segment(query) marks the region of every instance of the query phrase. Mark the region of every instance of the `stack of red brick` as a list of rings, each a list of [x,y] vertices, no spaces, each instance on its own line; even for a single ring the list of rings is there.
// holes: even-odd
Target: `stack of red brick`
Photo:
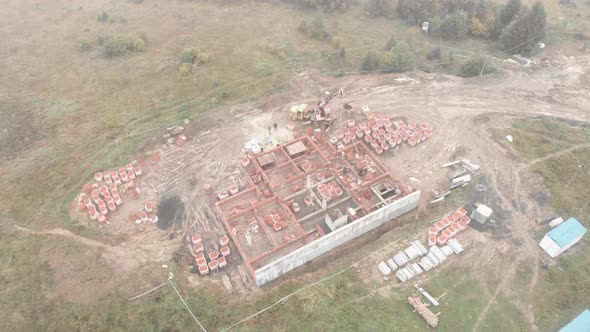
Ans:
[[[206,275],[211,271],[215,271],[226,266],[227,264],[227,258],[231,253],[229,246],[229,238],[226,236],[222,236],[219,241],[220,248],[219,251],[215,250],[210,250],[206,256],[201,237],[198,233],[191,238],[193,244],[193,248],[195,252],[195,261],[201,275]]]
[[[466,214],[466,210],[462,207],[460,208],[434,224],[428,231],[428,242],[429,246],[439,245],[443,245],[451,238],[465,229],[471,220]]]

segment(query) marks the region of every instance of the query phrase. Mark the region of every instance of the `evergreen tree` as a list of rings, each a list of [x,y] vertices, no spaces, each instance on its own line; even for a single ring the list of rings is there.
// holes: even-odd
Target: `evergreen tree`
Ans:
[[[369,0],[366,8],[370,16],[375,17],[382,16],[388,18],[394,18],[395,12],[394,4],[392,0]]]
[[[511,23],[519,12],[521,8],[522,5],[521,0],[509,0],[505,6],[502,9],[499,15],[499,20],[503,28],[504,27],[505,27]]]
[[[500,36],[499,40],[506,52],[513,54],[518,53],[529,56],[538,51],[538,43],[542,41],[546,36],[546,13],[543,5],[538,0],[530,10],[527,6],[522,7],[521,11],[518,13],[518,17],[509,24],[504,30]]]
[[[380,57],[378,53],[374,51],[368,51],[363,60],[361,64],[360,70],[363,72],[367,73],[378,69],[380,65]]]
[[[440,27],[435,28],[432,32],[436,35],[439,35],[446,39],[459,39],[465,36],[469,29],[470,23],[467,14],[462,10],[461,10],[449,15],[443,19],[440,23]]]
[[[397,42],[394,35],[391,35],[390,39],[388,40],[384,49],[385,51],[389,51],[398,44],[397,43]]]
[[[385,53],[383,61],[383,68],[385,72],[404,71],[410,69],[409,67],[413,64],[413,60],[410,48],[407,43],[402,41],[397,46],[393,47],[390,51]]]

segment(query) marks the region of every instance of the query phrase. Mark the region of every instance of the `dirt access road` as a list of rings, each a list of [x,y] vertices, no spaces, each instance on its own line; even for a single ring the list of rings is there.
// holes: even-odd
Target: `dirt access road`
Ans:
[[[389,155],[384,159],[394,174],[403,180],[413,176],[421,182],[412,185],[424,190],[422,209],[429,197],[430,189],[443,190],[447,175],[440,169],[440,165],[461,155],[481,164],[485,175],[489,178],[489,190],[496,192],[498,206],[510,213],[509,229],[512,236],[500,243],[487,241],[482,236],[481,242],[465,256],[464,263],[472,265],[474,271],[497,264],[501,258],[493,256],[486,260],[478,259],[481,253],[499,246],[516,254],[515,261],[538,261],[538,247],[530,234],[534,226],[533,221],[538,213],[537,202],[530,198],[531,186],[535,184],[526,168],[530,165],[517,158],[506,143],[499,140],[495,130],[505,127],[508,120],[514,117],[554,117],[585,124],[590,122],[589,114],[583,109],[590,107],[590,57],[558,58],[554,60],[560,63],[530,72],[506,72],[498,76],[466,80],[445,75],[416,73],[405,75],[361,76],[338,79],[317,78],[311,75],[303,75],[295,83],[292,93],[273,96],[261,104],[238,105],[224,113],[205,116],[193,127],[189,128],[189,142],[199,149],[187,155],[184,150],[169,146],[159,148],[163,157],[161,167],[153,170],[152,188],[160,193],[172,191],[184,199],[187,220],[209,221],[212,232],[224,232],[223,227],[206,205],[212,202],[199,191],[205,183],[216,186],[225,184],[236,169],[236,158],[245,142],[262,134],[270,123],[277,122],[282,128],[289,122],[285,110],[287,105],[312,100],[324,90],[333,90],[343,86],[345,93],[343,100],[357,108],[367,104],[373,112],[405,117],[411,121],[431,123],[435,133],[431,140],[413,149],[405,146],[398,152]],[[149,233],[152,240],[163,237],[167,231],[155,236],[156,230],[132,232],[122,249],[116,245],[105,253],[115,253],[119,257],[127,252],[135,262],[124,263],[132,270],[146,263],[145,257],[163,258],[182,246],[183,236],[167,242],[165,249],[156,241],[146,244],[145,238]],[[241,265],[228,273],[230,282],[237,291],[236,298],[255,291]],[[494,292],[488,307],[499,292],[511,294],[508,286],[518,264],[512,262]],[[534,330],[534,314],[526,298],[519,305]],[[47,233],[85,244],[78,236],[54,230]],[[114,270],[123,259],[105,259],[105,266]],[[186,272],[189,283],[206,283],[208,279],[191,276]],[[538,268],[537,263],[529,290],[531,294],[537,278]],[[487,313],[484,309],[476,324],[476,330]],[[255,107],[261,107],[264,113],[251,113]],[[516,238],[523,245],[513,246]],[[222,283],[218,280],[213,280],[218,286]],[[194,178],[199,180],[189,185]]]

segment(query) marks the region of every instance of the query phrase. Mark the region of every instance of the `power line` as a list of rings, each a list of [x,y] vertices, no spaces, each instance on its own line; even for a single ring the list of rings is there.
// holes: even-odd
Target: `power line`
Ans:
[[[181,300],[185,307],[189,312],[192,317],[195,321],[200,327],[203,332],[207,332],[206,330],[194,314],[188,306],[187,304],[181,295],[178,291],[171,279],[169,282],[172,286],[178,296]]]
[[[173,288],[175,292],[180,299],[187,310],[190,314],[193,319],[199,326],[203,332],[207,332],[203,325],[201,323],[189,307],[184,299],[179,292],[175,286],[173,282],[173,276],[171,275],[169,279],[164,283],[153,288],[143,293],[128,299],[128,301],[131,301],[141,297],[161,288],[166,285],[170,284]]]
[[[383,251],[390,246],[399,242],[403,238],[398,238],[379,249],[373,252],[359,260],[355,262],[349,266],[335,273],[303,287],[283,297],[270,305],[247,317],[227,327],[222,329],[221,332],[227,331],[241,324],[246,321],[255,317],[261,314],[279,304],[286,302],[290,297],[299,293],[307,289],[315,286],[324,282],[349,270],[357,266],[364,261],[368,259],[379,252]]]

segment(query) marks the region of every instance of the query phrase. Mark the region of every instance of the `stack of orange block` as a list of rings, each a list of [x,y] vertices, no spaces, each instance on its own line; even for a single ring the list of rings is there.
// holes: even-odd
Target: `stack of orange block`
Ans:
[[[451,238],[465,229],[471,220],[466,214],[466,210],[462,207],[461,207],[441,220],[436,222],[428,231],[428,242],[429,246],[439,245],[443,245]]]
[[[220,251],[214,250],[210,251],[207,255],[205,255],[202,243],[201,237],[198,233],[192,237],[192,242],[196,253],[195,260],[201,275],[205,275],[212,271],[216,271],[221,268],[225,267],[227,264],[227,258],[231,253],[229,246],[229,238],[226,236],[222,236],[219,241],[221,247]]]

